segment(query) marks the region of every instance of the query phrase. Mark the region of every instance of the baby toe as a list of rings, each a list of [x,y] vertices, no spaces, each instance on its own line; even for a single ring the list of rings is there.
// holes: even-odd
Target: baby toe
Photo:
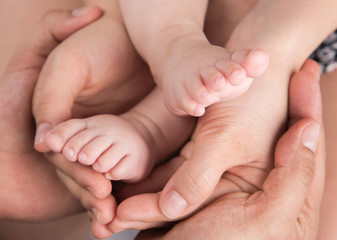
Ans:
[[[78,161],[83,164],[86,165],[91,165],[112,145],[112,138],[108,136],[98,136],[91,141],[80,150],[78,157]]]
[[[66,144],[68,140],[78,133],[86,129],[86,124],[83,120],[79,119],[73,119],[71,120],[70,120],[60,124],[46,134],[45,139],[45,141],[47,145],[52,151],[57,152],[61,152],[64,146],[64,144]]]
[[[68,140],[63,149],[62,152],[66,159],[70,160],[71,161],[75,161],[78,159],[78,155],[82,148],[88,144],[97,136],[95,132],[90,130],[85,130],[83,131],[78,133],[74,136]]]
[[[123,146],[123,144],[119,144],[117,143],[112,145],[100,156],[99,156],[97,160],[92,166],[94,170],[103,173],[107,172],[114,168],[117,164],[125,158],[127,154],[127,152]],[[110,179],[113,180],[120,180],[118,179]]]
[[[201,79],[202,79],[206,87],[213,91],[218,92],[222,91],[226,87],[226,83],[227,81],[224,75],[213,66],[206,66],[201,69],[200,72]]]
[[[259,77],[260,76],[265,72],[269,65],[269,57],[267,53],[263,50],[259,49],[242,49],[236,51],[232,53],[231,60],[235,62],[240,64],[246,71],[248,77],[253,78]]]
[[[109,171],[110,172],[105,173],[106,178],[110,179],[111,180],[122,180],[129,183],[132,183],[140,181],[145,175],[145,170],[146,169],[141,166],[143,164],[137,164],[137,158],[128,155],[120,162],[113,168]]]
[[[231,85],[236,86],[241,85],[245,80],[247,76],[246,73],[245,69],[239,64],[235,62],[227,60],[223,59],[225,60],[221,60],[216,63],[215,66],[225,77]]]

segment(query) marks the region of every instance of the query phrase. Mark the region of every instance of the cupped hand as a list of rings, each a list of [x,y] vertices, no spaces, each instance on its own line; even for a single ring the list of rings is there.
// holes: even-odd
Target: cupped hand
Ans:
[[[131,43],[124,26],[117,1],[102,1],[100,3],[105,11],[104,15],[97,21],[75,33],[62,43],[49,55],[40,75],[35,89],[33,101],[33,111],[37,127],[35,147],[38,151],[49,151],[43,141],[44,134],[58,124],[73,117],[86,117],[98,114],[108,113],[119,114],[129,109],[149,92],[154,85],[148,69],[134,49]]]
[[[61,42],[78,30],[99,18],[102,12],[98,7],[92,6],[72,11],[53,11],[46,14],[25,41],[16,54],[9,63],[0,81],[0,126],[1,136],[0,159],[1,163],[0,174],[1,203],[0,210],[1,218],[6,218],[18,220],[46,220],[72,214],[81,210],[77,200],[72,197],[56,176],[55,169],[45,158],[42,154],[36,152],[33,147],[34,135],[34,124],[31,111],[31,101],[35,84],[41,69],[49,53]]]
[[[315,239],[317,234],[320,205],[324,187],[324,173],[325,159],[324,136],[321,125],[322,119],[318,66],[311,61],[307,61],[300,72],[296,73],[291,82],[290,89],[290,104],[289,108],[290,120],[290,129],[279,139],[275,152],[275,167],[268,175],[260,190],[249,192],[243,190],[235,192],[228,193],[227,179],[221,179],[215,191],[215,200],[206,207],[186,220],[179,222],[171,229],[150,230],[141,233],[137,239],[251,239]],[[159,194],[143,194],[129,199],[128,209],[124,208],[125,215],[133,216],[127,221],[119,221],[117,229],[130,228],[145,228],[161,225],[156,222],[165,219],[158,206]],[[151,180],[133,187],[135,191],[147,192],[156,189],[151,182],[162,182],[170,176],[164,172],[171,172],[172,168],[177,168],[184,160],[175,158],[176,163],[169,166],[158,168],[153,174]],[[142,186],[141,190],[137,189]]]
[[[228,194],[220,197],[205,208],[191,217],[178,223],[171,229],[161,229],[144,231],[138,235],[137,240],[176,239],[250,239],[254,240],[273,239],[295,239],[299,240],[308,239],[316,239],[318,226],[319,212],[323,186],[324,156],[321,142],[315,155],[313,151],[317,143],[319,130],[319,123],[307,119],[299,121],[288,130],[281,138],[276,149],[275,167],[268,176],[261,190],[252,194],[241,192]],[[308,146],[313,147],[309,150]]]
[[[250,231],[259,231],[261,227],[265,227],[269,222],[262,224],[268,214],[277,212],[275,222],[290,222],[294,225],[285,225],[292,233],[301,234],[310,229],[309,235],[314,235],[318,219],[317,212],[322,195],[324,178],[324,146],[322,138],[316,154],[316,169],[313,184],[310,184],[313,176],[313,162],[309,160],[314,156],[310,151],[302,146],[304,144],[315,150],[316,141],[302,141],[302,136],[317,136],[317,122],[321,124],[321,105],[318,81],[318,66],[311,61],[307,61],[300,72],[292,78],[290,94],[290,107],[291,123],[297,122],[279,141],[275,156],[275,162],[276,168],[268,175],[266,182],[261,179],[261,188],[249,186],[247,189],[241,188],[234,184],[236,179],[223,175],[213,194],[209,199],[208,203],[215,199],[220,198],[209,206],[210,212],[206,208],[192,217],[179,223],[168,234],[168,239],[181,233],[183,236],[194,233],[198,235],[221,234],[222,227],[216,217],[213,225],[219,230],[213,231],[205,230],[191,231],[191,227],[196,219],[204,225],[209,226],[209,219],[214,218],[214,214],[228,220],[226,224],[233,234],[237,233],[235,229],[241,226],[230,216],[226,218],[227,211],[220,215],[221,209],[237,210],[239,216],[245,216],[245,209],[250,210],[257,206],[260,211],[255,214],[262,220],[250,225]],[[194,142],[190,142],[183,149],[180,156],[173,159],[167,163],[156,168],[147,180],[137,184],[126,186],[118,195],[123,198],[127,198],[118,208],[117,217],[104,228],[95,221],[93,231],[97,234],[102,233],[106,234],[123,230],[128,228],[143,229],[163,225],[163,221],[170,221],[162,212],[158,205],[159,198],[161,193],[141,194],[160,191],[167,181],[192,154]],[[93,170],[87,171],[83,176],[83,171],[72,168],[71,172],[64,171],[71,177],[63,175],[62,179],[73,192],[85,192],[86,197],[100,206],[100,211],[114,211],[106,202],[98,199],[109,195],[110,188],[101,189],[100,194],[94,193],[97,185],[86,180],[95,175]],[[273,203],[284,201],[289,208],[289,212],[284,211],[284,206],[279,207]],[[97,175],[95,181],[106,181],[102,175]],[[155,238],[152,231],[145,239]],[[263,201],[269,198],[273,200],[270,205]],[[74,179],[84,187],[73,184]],[[281,212],[285,218],[277,219]],[[246,201],[250,203],[249,208],[245,208]],[[241,181],[242,186],[247,186],[246,182]],[[298,227],[301,231],[291,231]],[[278,194],[279,190],[286,194]],[[309,161],[301,162],[302,158]],[[283,178],[290,179],[283,182]],[[243,218],[237,220],[251,220]],[[246,225],[246,221],[241,223]],[[303,166],[298,168],[294,166]]]
[[[227,192],[235,192],[243,190],[247,192],[253,192],[261,187],[267,175],[273,166],[272,157],[276,142],[285,125],[287,109],[287,91],[284,83],[282,87],[271,83],[287,77],[287,74],[274,76],[276,72],[271,67],[261,78],[257,79],[250,90],[240,98],[232,101],[218,103],[209,107],[203,117],[199,119],[196,129],[188,148],[184,150],[186,160],[169,180],[159,195],[159,206],[166,219],[175,220],[190,214],[208,201],[209,201],[221,177],[227,179]],[[269,87],[264,90],[267,80]],[[121,212],[129,207],[125,206]]]

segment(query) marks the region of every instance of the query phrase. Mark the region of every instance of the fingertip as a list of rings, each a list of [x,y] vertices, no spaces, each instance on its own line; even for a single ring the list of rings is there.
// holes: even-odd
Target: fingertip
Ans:
[[[243,49],[235,51],[232,55],[231,60],[232,60],[240,64],[246,70],[247,76],[251,78],[255,78],[261,76],[267,69],[269,65],[270,60],[269,56],[264,50],[260,49]]]
[[[74,9],[71,11],[71,15],[75,17],[79,17],[90,13],[93,11],[95,11],[100,10],[98,6],[92,5],[88,6],[84,6],[76,9]]]
[[[110,195],[112,190],[111,182],[109,181],[104,181],[99,187],[97,186],[94,188],[92,189],[96,189],[91,191],[98,199],[104,199]],[[105,177],[104,179],[106,180]]]
[[[92,235],[96,238],[100,239],[104,239],[109,238],[112,234],[112,232],[108,229],[106,225],[100,224],[98,221],[94,219],[92,222]]]
[[[44,24],[52,35],[54,39],[57,39],[58,41],[62,41],[75,32],[80,29],[101,17],[102,11],[98,6],[94,5],[89,5],[91,6],[86,6],[82,7],[69,11],[53,10],[45,14],[45,15],[42,19],[42,24]]]
[[[37,151],[42,152],[47,152],[50,150],[46,144],[45,143],[45,137],[46,133],[50,131],[53,128],[51,124],[47,123],[43,123],[39,124],[36,130],[36,134],[34,143],[34,147]]]
[[[169,219],[175,219],[181,217],[184,213],[188,205],[187,201],[177,192],[175,190],[171,190],[171,191],[164,195],[160,202],[160,208],[163,214]]]
[[[318,123],[314,122],[305,127],[305,129],[303,130],[301,139],[302,143],[305,147],[309,149],[314,153],[316,152],[317,147],[320,134],[320,126]]]
[[[205,108],[201,105],[197,104],[194,109],[192,116],[197,117],[202,117],[200,116],[204,115],[205,111]]]
[[[304,63],[301,68],[302,71],[307,71],[311,73],[315,76],[316,79],[319,79],[320,75],[320,68],[317,62],[311,59],[307,59]]]

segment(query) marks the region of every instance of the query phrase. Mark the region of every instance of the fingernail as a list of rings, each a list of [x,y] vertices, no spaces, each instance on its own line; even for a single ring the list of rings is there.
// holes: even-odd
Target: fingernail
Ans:
[[[39,144],[44,142],[44,137],[46,133],[52,129],[52,125],[48,123],[41,123],[37,128],[36,132],[35,143],[35,144]]]
[[[113,179],[110,173],[106,173],[104,174],[107,179],[109,180],[113,180]]]
[[[205,112],[205,108],[201,106],[197,105],[194,110],[194,115],[198,117],[202,116]]]
[[[95,171],[99,171],[100,167],[100,166],[97,162],[93,164],[92,167]]]
[[[172,219],[176,218],[181,217],[183,213],[187,206],[187,201],[179,194],[175,191],[171,191],[165,196],[163,200],[161,209],[164,215],[169,218]]]
[[[83,7],[82,7],[72,10],[72,15],[76,17],[81,16],[86,14],[91,10],[92,6],[85,6]]]
[[[79,153],[78,159],[80,163],[82,163],[86,161],[87,159],[87,155],[83,153],[81,153],[80,155]]]
[[[302,137],[302,144],[306,147],[310,149],[311,151],[315,153],[316,151],[317,146],[319,138],[320,132],[320,125],[316,123],[312,123],[303,130]]]
[[[67,146],[63,149],[63,152],[66,157],[69,161],[75,162],[77,160],[76,157],[75,153],[73,149]]]

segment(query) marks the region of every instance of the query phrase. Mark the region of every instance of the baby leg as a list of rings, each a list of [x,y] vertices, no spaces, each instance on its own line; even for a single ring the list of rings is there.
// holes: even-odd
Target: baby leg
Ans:
[[[169,109],[175,114],[182,115],[187,114],[195,116],[202,116],[206,107],[218,101],[229,100],[236,98],[246,92],[252,82],[252,78],[260,76],[267,69],[269,58],[263,50],[248,50],[228,51],[223,48],[211,45],[203,33],[203,22],[207,4],[206,0],[190,1],[158,1],[148,0],[139,4],[135,3],[130,4],[126,1],[120,1],[126,24],[136,48],[148,63],[159,87],[163,90],[166,103]],[[133,18],[136,13],[139,18]]]

